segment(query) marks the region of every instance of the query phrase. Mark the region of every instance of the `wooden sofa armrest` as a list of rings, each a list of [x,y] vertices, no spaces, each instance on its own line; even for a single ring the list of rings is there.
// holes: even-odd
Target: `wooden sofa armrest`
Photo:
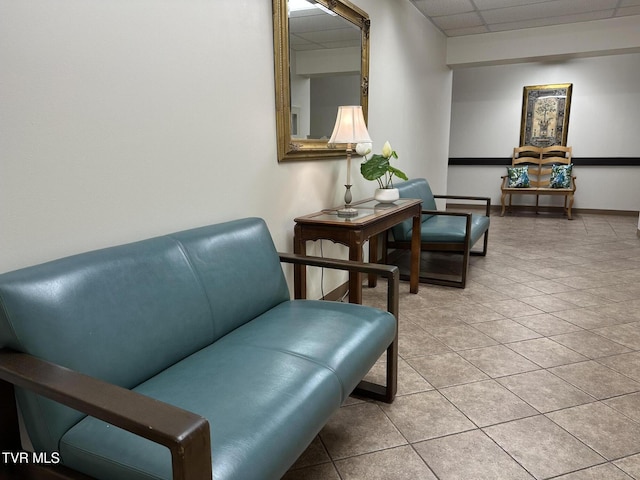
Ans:
[[[486,209],[486,216],[490,216],[491,202],[491,197],[473,196],[451,195],[434,195],[434,198],[441,199],[454,199],[461,200],[480,201],[485,203]]]
[[[398,362],[398,336],[399,302],[399,285],[400,275],[398,266],[373,263],[364,263],[348,260],[334,259],[286,253],[279,253],[281,261],[298,265],[319,267],[356,272],[379,275],[387,278],[387,311],[393,315],[396,321],[396,333],[394,341],[388,347],[386,356],[387,360],[386,371],[386,386],[379,385],[365,380],[361,381],[353,393],[388,403],[392,403],[397,392]]]
[[[282,262],[294,264],[343,270],[351,272],[356,272],[379,275],[386,278],[388,282],[387,289],[387,311],[393,314],[397,320],[399,311],[399,270],[397,266],[372,263],[362,263],[349,260],[334,259],[286,253],[278,253]]]
[[[4,349],[0,351],[0,379],[48,398],[169,448],[171,452],[173,475],[173,480],[189,480],[212,479],[210,432],[208,421],[202,417],[193,413],[129,390],[49,362],[37,358],[28,354]]]
[[[433,215],[454,216],[458,216],[471,217],[472,214],[467,212],[451,212],[440,210],[427,210],[425,209],[420,212],[423,214]]]

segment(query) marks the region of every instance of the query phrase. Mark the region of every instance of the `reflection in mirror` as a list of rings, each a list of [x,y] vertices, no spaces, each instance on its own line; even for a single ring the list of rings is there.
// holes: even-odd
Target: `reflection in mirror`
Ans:
[[[368,63],[369,19],[365,13],[346,0],[273,0],[274,16],[274,39],[278,150],[278,161],[327,158],[345,155],[346,145],[327,146],[327,141],[331,134],[339,105],[362,105],[366,120],[368,92]]]
[[[297,134],[292,122],[292,138],[329,139],[334,125],[337,110],[339,105],[359,105],[360,101],[361,35],[359,27],[317,4],[310,3],[305,0],[289,0],[290,89],[292,117],[297,113]]]

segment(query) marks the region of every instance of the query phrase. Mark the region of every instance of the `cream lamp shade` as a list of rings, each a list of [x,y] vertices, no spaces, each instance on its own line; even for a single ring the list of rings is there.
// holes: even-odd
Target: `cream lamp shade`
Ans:
[[[353,144],[360,143],[371,143],[372,141],[369,135],[365,122],[361,106],[339,106],[336,121],[333,132],[328,143],[330,144],[343,143]]]
[[[358,211],[351,207],[352,194],[351,193],[351,181],[350,177],[351,165],[352,145],[359,143],[372,143],[365,122],[361,106],[339,106],[336,121],[333,132],[328,143],[330,144],[343,143],[347,143],[346,156],[347,154],[347,177],[345,199],[345,207],[337,211],[338,216],[343,217],[353,217],[358,215]]]

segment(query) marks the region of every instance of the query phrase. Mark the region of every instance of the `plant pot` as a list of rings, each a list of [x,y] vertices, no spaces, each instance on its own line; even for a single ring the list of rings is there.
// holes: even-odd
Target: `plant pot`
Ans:
[[[399,192],[397,188],[389,188],[385,189],[379,188],[375,190],[374,199],[380,203],[392,203],[399,199]]]

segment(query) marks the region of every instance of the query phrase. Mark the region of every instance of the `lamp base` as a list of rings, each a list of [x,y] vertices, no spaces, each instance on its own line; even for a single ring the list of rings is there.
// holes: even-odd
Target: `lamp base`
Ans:
[[[351,184],[346,184],[345,186],[346,190],[344,198],[345,202],[344,208],[337,211],[337,216],[345,218],[354,217],[358,215],[358,211],[350,206],[352,199]],[[350,150],[348,150],[348,158],[350,161]]]
[[[349,218],[354,217],[358,215],[358,210],[354,208],[349,207],[345,207],[345,208],[337,210],[337,213],[338,217],[347,218]]]

